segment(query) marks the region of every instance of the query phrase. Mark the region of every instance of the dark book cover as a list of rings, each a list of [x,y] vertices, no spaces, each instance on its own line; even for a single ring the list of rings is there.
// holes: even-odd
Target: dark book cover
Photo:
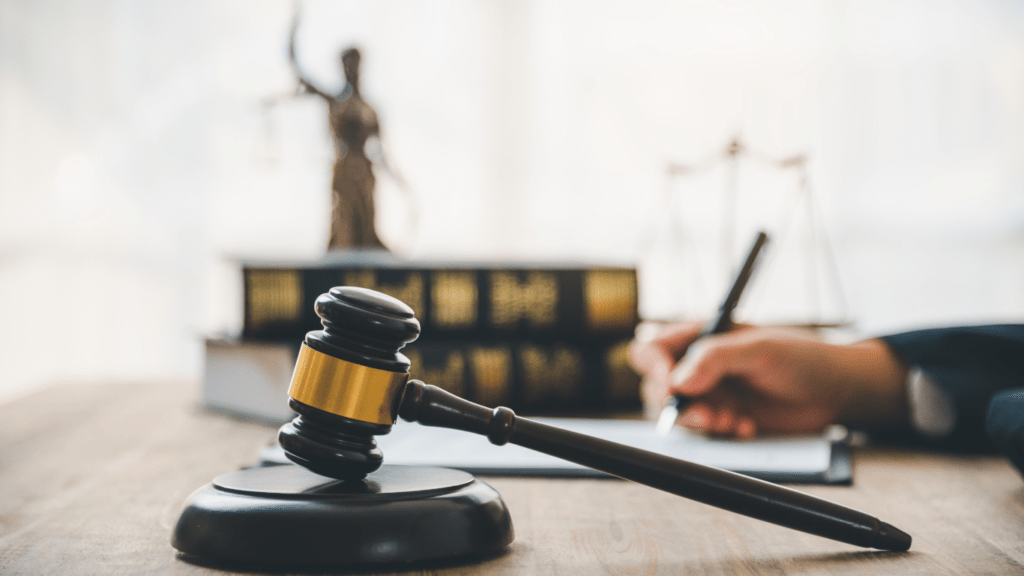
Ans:
[[[316,297],[333,287],[343,285],[370,288],[397,298],[412,307],[421,324],[423,337],[567,337],[630,338],[638,321],[636,268],[577,264],[525,263],[439,263],[402,261],[394,258],[336,257],[313,263],[248,263],[243,265],[244,291],[243,338],[275,340],[301,339],[307,331],[318,329],[321,323],[312,308]]]
[[[640,408],[639,377],[630,366],[628,359],[628,340],[602,342],[546,341],[514,338],[486,340],[432,340],[412,343],[402,351],[412,362],[411,377],[442,388],[454,394],[486,406],[506,406],[518,411],[537,413],[601,413],[632,410]]]

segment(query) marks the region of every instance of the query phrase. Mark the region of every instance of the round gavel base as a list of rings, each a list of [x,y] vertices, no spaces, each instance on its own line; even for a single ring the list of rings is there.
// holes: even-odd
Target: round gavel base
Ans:
[[[499,494],[487,484],[462,471],[440,468],[386,465],[363,480],[340,481],[315,474],[296,464],[257,468],[252,468],[221,475],[191,495],[185,502],[172,536],[172,545],[185,555],[228,564],[323,567],[401,563],[495,553],[511,543],[514,537],[510,515]]]

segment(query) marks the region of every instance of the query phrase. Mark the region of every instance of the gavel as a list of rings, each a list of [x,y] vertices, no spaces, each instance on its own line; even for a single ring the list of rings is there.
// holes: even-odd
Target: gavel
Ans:
[[[417,380],[409,380],[410,361],[398,351],[419,336],[420,327],[412,309],[397,299],[371,290],[351,287],[336,287],[316,299],[315,308],[324,328],[307,334],[301,348],[289,392],[291,408],[299,415],[280,429],[279,442],[288,458],[318,474],[341,480],[357,480],[379,469],[384,459],[373,437],[389,433],[399,416],[406,421],[485,435],[494,445],[515,444],[690,499],[764,521],[863,547],[897,551],[907,551],[912,543],[910,535],[866,513],[775,484],[543,424],[518,416],[509,407],[487,408]]]

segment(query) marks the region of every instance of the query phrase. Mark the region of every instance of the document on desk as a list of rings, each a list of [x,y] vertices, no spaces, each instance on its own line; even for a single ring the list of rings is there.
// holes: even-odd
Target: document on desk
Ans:
[[[774,482],[848,484],[853,480],[849,446],[829,436],[798,436],[733,440],[708,438],[676,427],[669,436],[656,435],[653,423],[641,421],[586,419],[534,418],[539,422],[700,464],[738,472]],[[388,464],[435,466],[455,468],[482,475],[568,477],[603,477],[607,474],[515,445],[496,446],[480,435],[400,421],[390,434],[376,438]]]

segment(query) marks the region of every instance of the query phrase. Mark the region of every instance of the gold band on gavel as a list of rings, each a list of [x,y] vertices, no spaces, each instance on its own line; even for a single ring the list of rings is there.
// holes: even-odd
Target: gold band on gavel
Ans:
[[[364,366],[335,358],[302,344],[289,391],[290,397],[306,405],[340,416],[356,420],[378,424],[393,425],[396,420],[396,398],[401,392],[408,379],[408,373],[398,373]]]

